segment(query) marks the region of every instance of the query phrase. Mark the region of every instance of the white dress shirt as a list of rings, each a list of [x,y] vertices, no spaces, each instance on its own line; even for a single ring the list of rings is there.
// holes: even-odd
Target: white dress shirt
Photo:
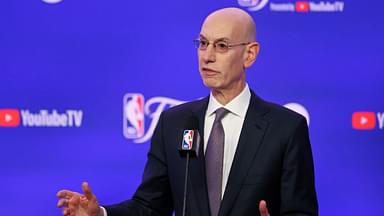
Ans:
[[[206,150],[209,136],[214,122],[215,116],[215,111],[220,108],[223,107],[230,112],[222,119],[222,123],[225,135],[224,146],[223,176],[222,183],[222,197],[223,197],[234,157],[238,143],[245,117],[250,101],[251,95],[250,90],[247,83],[242,92],[228,103],[224,106],[219,103],[213,96],[211,92],[209,102],[206,113],[205,117],[204,134],[204,153]]]
[[[219,108],[223,107],[230,112],[222,119],[222,123],[225,135],[224,148],[223,174],[222,185],[222,197],[223,197],[234,157],[240,136],[245,117],[250,101],[251,95],[250,90],[247,83],[245,87],[241,93],[224,106],[219,103],[214,97],[211,92],[205,117],[204,132],[204,153],[206,150],[208,140],[213,124],[215,117],[215,111]],[[108,216],[106,210],[102,207],[101,207],[104,213],[104,216]]]

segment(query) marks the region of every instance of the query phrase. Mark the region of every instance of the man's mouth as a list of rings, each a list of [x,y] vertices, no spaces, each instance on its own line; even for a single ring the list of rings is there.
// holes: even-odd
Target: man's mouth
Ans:
[[[221,72],[211,69],[212,68],[203,67],[202,70],[202,72],[204,76],[209,76],[207,77],[211,76],[214,76],[220,73]]]

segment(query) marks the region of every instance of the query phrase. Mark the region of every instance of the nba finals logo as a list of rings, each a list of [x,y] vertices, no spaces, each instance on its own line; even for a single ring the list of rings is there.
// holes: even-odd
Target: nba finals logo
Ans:
[[[144,97],[142,94],[132,93],[130,94],[126,94],[124,97],[124,122],[123,120],[124,125],[124,129],[123,133],[126,138],[133,139],[142,137],[144,134]]]
[[[238,0],[239,5],[243,7],[247,7],[249,11],[256,11],[260,10],[264,8],[268,2],[268,0]]]
[[[182,101],[166,97],[153,97],[145,101],[143,94],[137,93],[125,93],[123,100],[123,133],[124,137],[131,140],[135,143],[144,143],[150,140],[158,122],[161,114],[165,110],[178,104],[185,103]],[[146,129],[145,127],[145,120],[146,116],[148,121]]]
[[[184,130],[183,137],[182,150],[192,150],[193,144],[194,131],[192,130]]]

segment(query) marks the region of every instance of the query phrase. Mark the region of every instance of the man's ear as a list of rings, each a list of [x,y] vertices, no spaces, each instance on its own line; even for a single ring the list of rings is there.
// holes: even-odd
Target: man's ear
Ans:
[[[257,42],[253,42],[248,45],[247,44],[247,49],[245,55],[244,68],[249,68],[256,60],[260,49],[260,45]]]

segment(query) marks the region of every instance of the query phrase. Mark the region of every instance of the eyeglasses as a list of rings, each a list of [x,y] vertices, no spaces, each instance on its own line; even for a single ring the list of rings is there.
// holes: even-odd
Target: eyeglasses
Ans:
[[[246,45],[250,44],[250,42],[246,42],[234,44],[231,44],[224,40],[219,40],[211,42],[205,39],[196,39],[192,42],[194,42],[196,47],[197,48],[201,50],[206,50],[210,44],[214,44],[213,45],[215,52],[221,53],[225,53],[226,52],[231,48],[233,47]]]

